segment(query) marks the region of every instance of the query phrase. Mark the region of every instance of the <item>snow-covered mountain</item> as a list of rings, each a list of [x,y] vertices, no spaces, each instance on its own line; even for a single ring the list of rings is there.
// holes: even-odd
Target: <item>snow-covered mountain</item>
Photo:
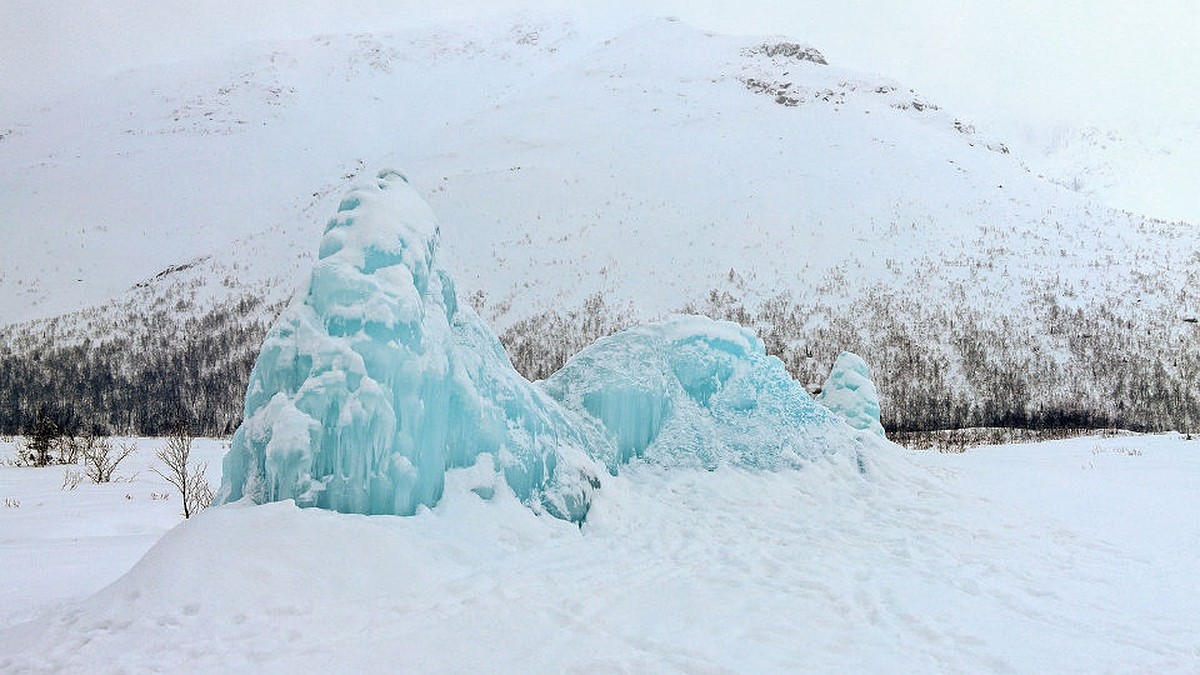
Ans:
[[[1013,136],[1012,144],[1033,171],[1059,184],[1089,196],[1113,208],[1128,210],[1166,220],[1181,220],[1193,223],[1200,222],[1200,194],[1182,187],[1200,182],[1200,124],[1163,121],[1147,121],[1139,124],[1086,125],[1078,127],[1060,125],[1047,130],[1038,130],[1028,127]]]
[[[237,397],[263,330],[308,270],[322,226],[349,183],[385,165],[401,167],[440,217],[447,265],[526,375],[543,378],[589,341],[624,324],[687,309],[753,326],[803,383],[819,385],[838,351],[850,349],[866,357],[880,385],[885,425],[895,428],[979,424],[1109,424],[1179,428],[1198,420],[1200,234],[1196,227],[1118,212],[1030,172],[1006,146],[901,84],[828,65],[819,51],[791,39],[717,36],[667,18],[604,24],[538,13],[502,22],[446,24],[436,30],[320,36],[304,41],[253,44],[221,61],[191,61],[132,71],[55,102],[4,112],[0,124],[0,217],[10,245],[0,251],[0,386],[6,426],[19,426],[45,401],[113,407],[113,391],[130,391],[121,406],[153,399],[164,419],[178,405],[199,406],[219,431],[237,422]],[[72,381],[121,382],[73,395]],[[201,373],[173,390],[169,373]]]

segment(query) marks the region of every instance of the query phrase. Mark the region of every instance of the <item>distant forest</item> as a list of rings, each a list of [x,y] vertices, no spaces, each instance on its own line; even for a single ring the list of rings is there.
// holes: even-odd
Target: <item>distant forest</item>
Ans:
[[[787,292],[767,300],[754,312],[729,292],[712,290],[706,300],[685,306],[682,311],[733,321],[756,330],[769,353],[781,359],[791,374],[815,395],[840,351],[852,351],[866,358],[881,395],[883,425],[889,433],[985,427],[1036,429],[1085,429],[1118,428],[1136,431],[1193,431],[1200,420],[1200,325],[1165,314],[1144,313],[1141,323],[1119,317],[1109,305],[1098,304],[1066,310],[1050,292],[1036,299],[1031,309],[1037,320],[1031,323],[995,316],[993,312],[966,304],[936,304],[878,286],[843,307],[798,302]],[[550,312],[521,321],[500,336],[518,371],[532,379],[545,378],[581,347],[628,324],[596,295],[575,312]]]
[[[232,434],[241,421],[243,397],[261,341],[282,305],[264,308],[261,299],[245,296],[218,305],[199,316],[186,316],[187,307],[162,303],[144,313],[115,313],[125,321],[115,326],[102,325],[97,331],[102,337],[78,337],[78,314],[33,324],[12,326],[0,331],[0,434],[29,434],[39,421],[50,421],[64,434],[98,431],[115,434],[164,435],[183,428],[194,434],[221,436]]]
[[[1194,431],[1200,416],[1200,327],[1169,312],[1143,312],[1137,320],[1124,317],[1104,303],[1065,308],[1053,292],[1033,299],[1024,320],[1007,319],[965,303],[931,304],[887,288],[875,288],[840,306],[798,302],[784,293],[749,309],[727,291],[716,291],[680,310],[738,322],[757,331],[769,353],[780,358],[795,378],[815,393],[840,350],[854,351],[867,359],[881,393],[884,427],[892,433],[989,426],[1038,429],[1120,428],[1138,431]],[[0,434],[28,434],[40,419],[49,419],[67,434],[82,430],[158,436],[185,425],[192,433],[219,436],[231,434],[241,421],[243,395],[260,343],[283,304],[266,305],[247,294],[198,314],[164,301],[141,314],[123,313],[124,323],[98,330],[106,316],[93,314],[84,322],[75,316],[0,329]],[[530,379],[544,379],[584,346],[631,323],[629,318],[610,308],[598,294],[574,310],[541,314],[519,321],[499,336],[518,371]]]

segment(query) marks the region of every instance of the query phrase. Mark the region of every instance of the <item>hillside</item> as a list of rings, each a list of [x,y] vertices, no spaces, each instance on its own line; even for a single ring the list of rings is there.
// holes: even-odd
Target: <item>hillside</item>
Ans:
[[[1200,124],[1171,122],[1151,117],[1139,123],[1119,125],[1113,124],[1058,125],[1051,130],[1025,129],[1016,133],[1010,144],[1032,171],[1050,180],[1115,208],[1129,210],[1167,220],[1200,221],[1200,194],[1179,187],[1194,184],[1200,177],[1200,166],[1194,159],[1200,150]]]
[[[348,184],[384,165],[401,167],[439,215],[448,266],[525,375],[542,379],[594,338],[627,324],[686,309],[754,327],[802,383],[817,387],[838,352],[849,348],[868,359],[881,390],[885,425],[894,430],[978,425],[1077,426],[1184,429],[1200,421],[1200,298],[1200,229],[1109,209],[1027,171],[1006,146],[898,83],[828,65],[818,51],[789,39],[716,36],[666,18],[601,26],[564,16],[524,15],[504,24],[448,24],[436,31],[319,36],[306,41],[253,44],[221,61],[184,62],[134,71],[52,104],[6,112],[0,123],[0,225],[17,241],[0,256],[0,429],[27,429],[37,412],[151,434],[185,410],[210,433],[227,433],[239,418],[240,394],[262,334],[308,269],[321,228]]]

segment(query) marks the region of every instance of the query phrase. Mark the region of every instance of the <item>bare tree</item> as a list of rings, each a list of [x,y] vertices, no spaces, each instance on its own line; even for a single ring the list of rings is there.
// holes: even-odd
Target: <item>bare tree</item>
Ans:
[[[156,454],[163,467],[151,467],[155,473],[174,486],[181,495],[185,519],[209,506],[213,498],[213,491],[204,476],[207,464],[203,462],[189,464],[191,447],[194,439],[186,432],[178,431],[167,438],[166,443]]]
[[[137,451],[137,444],[133,442],[119,444],[119,450],[114,450],[112,442],[106,438],[98,436],[85,436],[81,451],[85,467],[85,473],[92,482],[97,484],[110,482],[116,469],[120,463],[130,455]]]
[[[77,464],[89,447],[99,438],[96,434],[85,434],[74,436],[67,435],[61,437],[53,444],[57,448],[58,458],[58,463],[62,464],[73,465]]]
[[[67,468],[64,472],[63,482],[59,490],[75,490],[83,478],[83,474],[76,469]]]

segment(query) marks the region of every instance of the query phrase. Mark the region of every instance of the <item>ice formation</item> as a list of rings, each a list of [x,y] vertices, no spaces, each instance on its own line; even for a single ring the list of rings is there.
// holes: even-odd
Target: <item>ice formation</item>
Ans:
[[[560,518],[582,522],[601,474],[636,458],[656,464],[714,467],[729,464],[772,469],[797,465],[827,454],[849,452],[864,467],[852,430],[809,397],[754,335],[734,324],[689,316],[631,329],[596,342],[544,383],[530,383],[515,371],[498,340],[467,305],[458,303],[454,282],[437,261],[438,226],[432,213],[399,172],[383,171],[374,182],[349,193],[326,228],[308,285],[289,304],[267,335],[249,381],[242,423],[224,460],[219,502],[295,500],[296,504],[353,513],[408,515],[441,499],[447,469],[473,466],[477,471],[499,473],[519,498]],[[488,499],[495,485],[475,490]]]
[[[877,390],[871,378],[867,364],[862,358],[852,352],[842,352],[837,358],[817,400],[842,419],[853,428],[870,432],[881,437],[886,436],[880,421],[880,404]]]
[[[829,453],[858,452],[847,427],[825,408],[817,404],[787,372],[781,360],[766,354],[761,339],[739,325],[696,316],[680,316],[665,322],[636,327],[595,342],[542,384],[548,393],[577,415],[605,441],[591,452],[615,474],[619,465],[638,457],[653,464],[702,466],[711,469],[724,464],[773,469],[802,464]]]
[[[453,282],[437,262],[438,225],[432,213],[399,172],[383,171],[375,182],[349,193],[326,228],[309,284],[285,309],[266,338],[250,378],[242,423],[225,458],[218,501],[229,502],[247,497],[256,503],[292,499],[298,504],[354,513],[407,515],[440,499],[447,469],[473,465],[480,454],[490,453],[516,495],[563,518],[582,521],[598,481],[585,449],[590,443],[555,402],[515,372],[500,344],[468,306],[458,302]]]

